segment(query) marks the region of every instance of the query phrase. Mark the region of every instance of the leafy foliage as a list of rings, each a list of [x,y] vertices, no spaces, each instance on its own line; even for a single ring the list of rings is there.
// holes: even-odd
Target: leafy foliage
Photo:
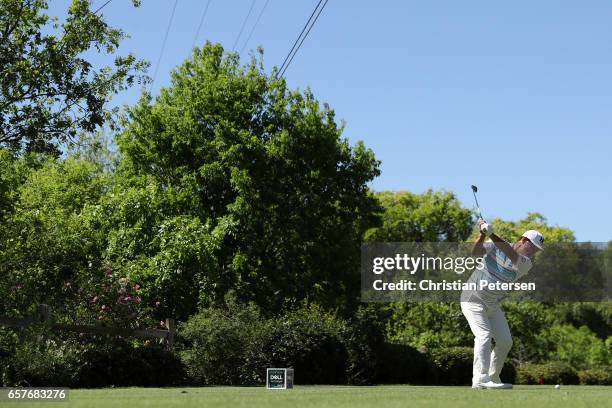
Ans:
[[[207,44],[201,49],[195,49],[192,57],[172,72],[170,85],[153,101],[146,95],[130,110],[118,142],[123,155],[122,172],[128,177],[150,177],[157,190],[173,197],[175,206],[166,208],[160,215],[167,219],[177,216],[196,217],[209,235],[212,252],[206,256],[214,263],[215,269],[203,271],[199,281],[200,299],[204,305],[221,301],[228,290],[235,289],[239,296],[273,310],[294,305],[306,298],[328,306],[348,307],[355,304],[359,287],[356,271],[359,263],[359,247],[364,231],[375,224],[379,204],[368,192],[367,183],[379,174],[378,164],[372,152],[359,142],[353,148],[341,137],[342,127],[337,125],[333,110],[317,101],[311,92],[288,91],[284,80],[264,74],[261,62],[254,57],[246,67],[241,67],[236,54],[226,55],[220,45]]]
[[[439,371],[439,378],[438,383],[442,385],[467,385],[471,383],[471,375],[473,368],[473,349],[469,347],[449,347],[447,348],[438,348],[430,352],[432,361],[434,362]]]
[[[74,138],[79,130],[91,132],[111,119],[113,113],[105,108],[106,102],[116,93],[130,86],[136,81],[141,82],[148,63],[138,60],[131,54],[115,57],[113,65],[96,69],[83,55],[89,52],[115,54],[120,43],[126,36],[122,31],[108,26],[101,15],[93,13],[89,8],[90,2],[86,0],[72,0],[66,20],[62,23],[44,13],[48,6],[46,0],[1,0],[0,5],[0,107],[0,147],[5,147],[14,152],[34,151],[59,154],[58,144]]]
[[[574,242],[575,238],[573,233],[569,228],[558,226],[552,226],[547,223],[547,219],[541,214],[536,212],[529,212],[526,217],[517,221],[507,221],[497,218],[490,220],[493,226],[497,235],[511,242],[518,240],[525,231],[532,229],[538,230],[544,235],[546,243]],[[478,233],[475,230],[474,235]]]
[[[471,345],[473,340],[469,327],[457,303],[421,302],[423,303],[398,303],[392,305],[393,313],[388,321],[388,336],[391,341],[410,345],[419,349],[431,349],[466,346]]]
[[[344,322],[332,314],[325,312],[319,306],[309,305],[274,319],[270,323],[270,329],[264,333],[263,352],[266,357],[265,361],[268,366],[293,367],[298,375],[301,384],[346,384],[346,372],[347,352],[343,337]]]
[[[612,365],[612,336],[605,342],[594,335],[585,325],[578,328],[568,325],[554,325],[541,334],[543,342],[549,344],[545,349],[550,350],[547,358],[567,363],[576,368],[584,368],[608,365]]]
[[[517,383],[522,384],[555,384],[574,385],[579,383],[579,378],[577,372],[572,366],[565,363],[553,362],[543,364],[522,364],[517,367]]]
[[[7,349],[0,368],[1,384],[5,386],[52,386],[75,387],[129,386],[169,386],[185,383],[185,373],[179,359],[174,354],[151,342],[129,342],[124,339],[101,336],[86,336],[82,334],[56,333],[50,331],[44,326],[16,330],[8,330],[0,334],[0,343],[8,334],[20,340],[10,341],[11,345]]]
[[[65,304],[65,284],[78,278],[80,271],[90,270],[101,257],[97,232],[87,228],[81,213],[90,202],[95,201],[104,193],[108,185],[108,179],[94,163],[75,160],[57,161],[53,159],[33,160],[38,164],[34,167],[23,165],[31,159],[23,158],[16,162],[15,167],[25,166],[24,180],[15,187],[11,218],[2,225],[3,234],[0,238],[1,269],[4,273],[0,288],[5,295],[0,302],[0,310],[5,313],[24,313],[33,305],[46,302],[55,305]]]
[[[385,209],[382,216],[383,222],[382,226],[368,230],[364,238],[369,241],[394,242],[460,242],[466,240],[473,228],[472,218],[470,209],[462,208],[454,193],[443,191],[436,192],[429,190],[421,195],[405,192],[380,192],[375,195]]]
[[[601,367],[588,369],[584,370],[580,370],[578,373],[580,384],[589,385],[612,385],[612,367],[609,366],[605,367]]]
[[[509,357],[517,361],[524,362],[543,361],[546,354],[547,350],[543,348],[541,333],[553,324],[554,320],[553,310],[540,303],[530,302],[509,303],[504,304],[503,308],[512,333],[513,343]]]
[[[346,350],[342,342],[343,322],[316,306],[305,306],[293,312],[271,319],[264,318],[255,304],[242,304],[236,301],[235,295],[231,293],[226,296],[225,306],[221,308],[210,307],[203,310],[182,326],[180,332],[183,345],[181,355],[189,375],[196,384],[207,385],[225,384],[232,385],[260,384],[265,381],[265,368],[274,366],[295,368],[302,384],[315,383],[344,383],[346,372]]]

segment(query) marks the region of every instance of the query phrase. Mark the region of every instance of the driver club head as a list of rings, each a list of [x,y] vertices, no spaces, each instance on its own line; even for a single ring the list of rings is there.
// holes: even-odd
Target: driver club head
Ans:
[[[477,186],[473,185],[471,185],[472,191],[476,193],[477,191],[478,193],[478,189]]]

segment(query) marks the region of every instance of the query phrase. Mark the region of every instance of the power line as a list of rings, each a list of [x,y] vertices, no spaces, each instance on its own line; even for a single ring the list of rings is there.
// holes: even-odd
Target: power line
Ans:
[[[212,0],[208,0],[208,1],[202,15],[193,41],[192,48],[195,46],[196,42],[200,32],[200,30],[202,26],[209,7]]]
[[[292,56],[290,51],[282,65],[279,71],[278,77],[281,78],[284,74],[302,45],[304,41],[307,37],[312,28],[315,24],[319,17],[329,0],[325,0],[325,2],[319,10],[317,14],[312,23],[304,35],[300,40],[299,36],[292,48],[292,51],[299,39],[300,41]],[[320,0],[308,21],[310,21],[322,0]],[[291,56],[285,66],[285,62],[290,54]],[[302,34],[308,23],[307,22],[302,31]]]
[[[282,70],[289,57],[293,51],[304,32],[312,19],[315,13],[319,7],[323,0],[319,0],[319,1],[315,8],[311,14],[308,20],[302,29],[302,30],[296,39],[291,48],[285,59],[281,65],[280,69],[279,67],[279,72]]]
[[[240,51],[240,55],[242,53],[246,47],[262,16],[270,0],[266,0],[266,1],[257,18],[255,23],[252,28],[249,34]]]
[[[162,45],[156,66],[153,78],[151,84],[151,89],[155,81],[159,67],[165,48],[168,36],[170,31],[178,1],[179,0],[175,0],[171,15],[168,24]]]
[[[97,14],[100,11],[108,4],[113,0],[107,0],[104,4],[94,11],[93,14]]]
[[[256,2],[256,0],[252,0],[252,2],[249,10],[243,22],[240,30],[238,35],[232,48],[232,51],[234,51],[237,44],[241,36],[246,24]]]

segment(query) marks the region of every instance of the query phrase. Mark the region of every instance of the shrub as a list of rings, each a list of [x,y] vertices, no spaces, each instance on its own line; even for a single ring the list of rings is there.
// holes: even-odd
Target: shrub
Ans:
[[[513,345],[510,351],[509,357],[515,359],[520,362],[538,361],[546,357],[549,351],[542,343],[539,333],[551,325],[551,311],[544,304],[533,302],[520,302],[516,303],[508,302],[503,305],[504,311],[513,336]]]
[[[261,383],[264,377],[262,373],[244,372],[245,362],[251,361],[253,356],[261,345],[264,327],[258,308],[253,304],[243,305],[238,303],[233,295],[227,295],[224,308],[206,308],[179,327],[180,340],[183,344],[180,355],[190,378],[197,385],[243,385]]]
[[[430,349],[466,346],[471,345],[473,338],[466,320],[461,311],[458,303],[424,302],[422,303],[399,303],[393,305],[393,313],[389,321],[388,337],[390,341],[402,344],[407,344],[418,349]]]
[[[577,372],[569,365],[565,363],[553,362],[554,363],[540,364],[523,364],[517,367],[517,383],[522,384],[563,384],[570,385],[579,383],[579,378]]]
[[[577,368],[587,368],[595,366],[612,365],[612,353],[606,343],[600,339],[585,326],[579,328],[569,325],[555,325],[550,328],[542,332],[539,336],[544,348],[549,350],[547,358],[556,360],[567,363]]]
[[[428,354],[438,370],[438,383],[441,385],[467,385],[471,383],[473,364],[473,349],[468,347],[452,347],[448,348],[442,348],[431,350]]]
[[[609,366],[605,367],[594,368],[580,371],[578,373],[580,384],[587,385],[612,385],[612,367]]]
[[[434,384],[437,382],[438,374],[436,367],[427,357],[426,355],[407,345],[388,343],[384,343],[376,355],[378,368],[375,382],[381,384]]]
[[[385,338],[386,327],[391,311],[388,306],[377,304],[361,305],[344,327],[343,341],[348,353],[348,359],[346,369],[346,379],[349,384],[365,385],[370,384],[396,384],[401,383],[422,384],[435,382],[437,377],[435,366],[421,353],[409,345],[387,342]]]
[[[153,386],[158,387],[179,385],[185,383],[186,375],[183,367],[178,357],[171,352],[158,345],[135,347],[132,343],[119,339],[115,339],[91,347],[83,354],[81,366],[75,376],[73,386],[87,388],[113,386]]]
[[[6,355],[2,371],[2,380],[3,386],[73,386],[79,369],[82,364],[81,355],[84,349],[82,345],[69,341],[63,340],[39,327],[31,327],[17,331],[16,334],[20,340],[10,349],[5,351]]]
[[[146,346],[139,342],[129,342],[120,338],[93,336],[86,337],[68,333],[49,332],[44,326],[33,326],[13,332],[18,340],[7,349],[2,360],[2,382],[4,386],[16,386],[21,385],[38,386],[97,387],[112,386],[164,386],[177,385],[185,381],[184,371],[177,357],[171,352],[149,342],[145,342]]]
[[[607,337],[612,336],[612,302],[603,302],[599,303],[567,303],[559,304],[555,307],[554,311],[558,324],[569,324],[575,327],[585,326],[601,339],[605,340]]]
[[[316,383],[339,384],[346,383],[346,378],[348,355],[342,335],[346,330],[343,321],[315,306],[305,306],[275,318],[265,319],[254,304],[242,305],[231,295],[226,298],[225,308],[208,308],[192,318],[180,328],[180,334],[182,346],[181,356],[191,380],[196,384],[207,385],[252,385],[265,383],[265,367],[291,367],[295,368],[296,382],[302,384],[312,384]]]
[[[344,327],[342,322],[333,315],[325,312],[315,306],[306,306],[272,321],[270,325],[271,329],[264,334],[263,355],[269,366],[294,367],[296,379],[300,384],[345,384],[347,380],[346,376],[348,355],[342,336]]]
[[[385,344],[385,327],[388,311],[385,307],[378,304],[361,305],[350,319],[346,327],[344,335],[344,341],[348,352],[347,375],[347,382],[350,384],[363,385],[373,384],[379,380],[378,375],[379,369],[380,355],[379,355]]]
[[[506,360],[504,366],[500,375],[501,381],[504,383],[512,383],[510,384],[516,383],[517,379],[517,369],[515,363],[511,360]]]

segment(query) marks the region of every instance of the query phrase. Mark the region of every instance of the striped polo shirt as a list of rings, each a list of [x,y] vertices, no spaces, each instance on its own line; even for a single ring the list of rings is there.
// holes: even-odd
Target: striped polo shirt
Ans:
[[[474,291],[468,290],[462,292],[461,301],[470,301],[479,300],[488,304],[494,304],[498,303],[507,295],[506,291],[498,290],[490,290],[486,287],[480,291],[480,281],[484,280],[490,283],[500,282],[503,283],[512,283],[525,276],[532,267],[532,263],[530,259],[520,254],[516,265],[492,242],[486,242],[484,246],[486,253],[484,257],[483,267],[477,267],[468,280],[468,282],[475,283],[478,290]]]

